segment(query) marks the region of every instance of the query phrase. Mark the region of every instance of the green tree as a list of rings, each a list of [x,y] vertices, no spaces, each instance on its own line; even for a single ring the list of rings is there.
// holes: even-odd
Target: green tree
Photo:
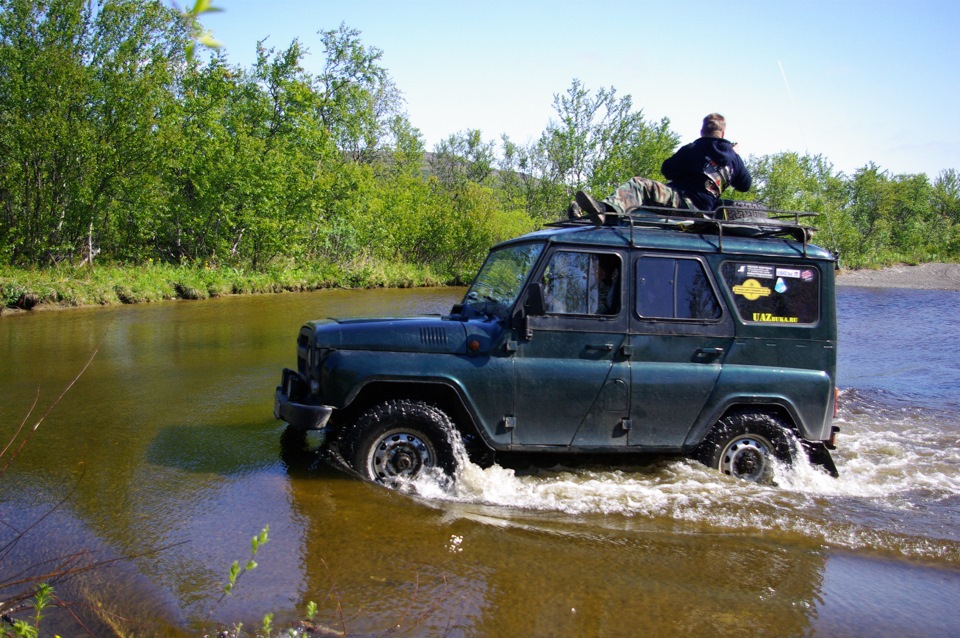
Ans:
[[[960,174],[954,169],[942,170],[934,182],[933,206],[935,214],[944,222],[955,224],[960,224]]]
[[[160,2],[138,1],[103,2],[97,14],[90,50],[88,68],[92,81],[90,87],[90,118],[97,136],[92,143],[90,162],[85,168],[89,189],[83,202],[87,235],[85,253],[90,256],[98,238],[101,251],[115,259],[143,261],[152,239],[150,228],[166,196],[162,181],[162,164],[168,147],[169,115],[176,112],[175,94],[180,85],[180,71],[175,61],[183,58],[187,37],[174,12]]]
[[[566,93],[555,95],[553,105],[558,118],[550,122],[533,151],[533,172],[539,179],[535,205],[542,216],[550,216],[565,208],[576,190],[583,189],[606,194],[636,174],[657,179],[662,162],[676,147],[679,138],[669,130],[667,119],[651,126],[644,118],[641,111],[634,111],[631,96],[618,98],[614,88],[598,90],[594,95],[575,78]]]
[[[816,226],[821,230],[816,240],[827,247],[845,254],[859,243],[859,236],[847,212],[848,195],[843,175],[834,171],[833,165],[821,155],[801,155],[791,152],[748,158],[747,164],[753,178],[751,192],[742,196],[758,200],[767,207],[775,210],[813,212],[818,214],[814,219],[802,218],[802,222]]]
[[[26,263],[40,260],[45,254],[72,250],[71,240],[77,240],[76,201],[81,198],[84,168],[90,154],[87,149],[95,136],[89,119],[87,99],[89,76],[83,62],[91,15],[90,7],[81,1],[59,0],[42,3],[25,0],[0,0],[0,110],[3,120],[0,143],[4,221],[3,228],[5,257],[13,262]]]
[[[337,30],[324,31],[320,33],[326,56],[323,70],[316,80],[316,89],[320,102],[319,108],[320,118],[340,149],[355,161],[371,163],[389,135],[390,124],[395,116],[401,113],[402,98],[387,71],[381,64],[382,51],[374,47],[364,47],[359,38],[360,32],[341,24]]]
[[[498,181],[500,197],[508,207],[525,208],[526,194],[530,189],[531,176],[530,172],[530,149],[515,143],[504,133],[501,137],[501,151],[497,160]],[[531,209],[527,208],[528,214]]]
[[[300,65],[304,52],[296,40],[283,52],[259,46],[257,62],[250,73],[228,66],[222,56],[215,56],[209,64],[192,72],[185,78],[180,145],[185,152],[171,155],[171,181],[177,184],[163,231],[166,255],[176,260],[223,262],[261,267],[280,255],[295,256],[303,253],[306,234],[318,212],[319,191],[329,181],[323,166],[336,154],[324,127],[319,124],[317,97],[311,89],[312,79]]]
[[[102,1],[95,12],[85,0],[0,0],[0,109],[4,113],[0,133],[0,192],[7,260],[20,264],[63,259],[91,261],[100,250],[137,257],[143,222],[156,209],[157,169],[164,120],[176,80],[174,60],[181,56],[186,40],[174,11],[156,2],[129,0]]]
[[[398,113],[389,122],[388,131],[391,151],[383,157],[383,161],[380,163],[381,173],[385,178],[401,176],[416,177],[422,177],[424,170],[424,163],[426,157],[424,143],[420,130],[412,126],[406,115]]]
[[[463,187],[468,182],[483,184],[493,176],[496,159],[495,154],[495,141],[483,141],[481,130],[471,129],[451,135],[445,140],[438,143],[429,162],[433,173],[443,185],[453,191]]]
[[[935,190],[925,175],[891,175],[871,163],[857,171],[848,184],[850,217],[861,238],[861,242],[854,252],[866,262],[887,263],[894,261],[915,261],[941,257],[947,249],[944,230],[939,224],[935,209]]]

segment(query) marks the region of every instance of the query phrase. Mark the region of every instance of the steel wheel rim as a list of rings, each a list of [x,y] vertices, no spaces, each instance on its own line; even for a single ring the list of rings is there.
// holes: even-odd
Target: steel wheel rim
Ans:
[[[764,438],[752,435],[743,435],[734,439],[724,448],[720,461],[720,469],[724,474],[748,481],[759,481],[765,478],[770,470],[770,462],[772,446]]]
[[[433,467],[434,463],[432,449],[421,437],[409,432],[392,432],[382,437],[373,448],[369,460],[370,473],[379,480],[386,480],[398,478],[412,478],[420,474],[423,469]]]

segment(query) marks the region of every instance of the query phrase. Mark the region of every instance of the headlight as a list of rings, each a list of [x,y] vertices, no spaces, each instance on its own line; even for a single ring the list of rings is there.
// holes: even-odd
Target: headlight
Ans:
[[[321,348],[310,346],[307,353],[307,358],[308,366],[311,371],[318,369],[332,350],[328,348]]]

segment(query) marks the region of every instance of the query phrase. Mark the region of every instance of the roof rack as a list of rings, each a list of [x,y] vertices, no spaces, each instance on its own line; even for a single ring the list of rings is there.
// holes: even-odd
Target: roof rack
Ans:
[[[584,226],[624,227],[629,225],[631,246],[635,244],[634,231],[637,227],[649,227],[674,230],[685,232],[718,235],[719,251],[723,251],[723,236],[790,239],[803,244],[803,254],[807,257],[807,247],[814,233],[818,228],[800,223],[800,218],[817,216],[814,212],[782,210],[759,207],[739,208],[722,205],[711,212],[689,211],[657,206],[645,206],[626,213],[606,213],[603,224],[599,224],[585,217],[557,221],[547,225],[555,227]],[[749,216],[732,219],[725,218],[731,208]],[[716,214],[723,214],[723,218],[715,218]]]

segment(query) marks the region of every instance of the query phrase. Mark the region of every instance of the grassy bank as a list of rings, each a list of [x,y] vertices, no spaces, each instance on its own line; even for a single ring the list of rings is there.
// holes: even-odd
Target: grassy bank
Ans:
[[[30,309],[42,307],[68,307],[153,302],[172,299],[202,299],[234,294],[275,293],[289,291],[307,291],[334,288],[419,287],[460,283],[457,277],[439,275],[427,267],[409,264],[358,261],[348,264],[320,264],[280,266],[258,271],[230,267],[184,266],[150,263],[135,266],[118,264],[86,266],[61,265],[56,267],[23,269],[4,266],[0,267],[0,313],[12,309]]]

